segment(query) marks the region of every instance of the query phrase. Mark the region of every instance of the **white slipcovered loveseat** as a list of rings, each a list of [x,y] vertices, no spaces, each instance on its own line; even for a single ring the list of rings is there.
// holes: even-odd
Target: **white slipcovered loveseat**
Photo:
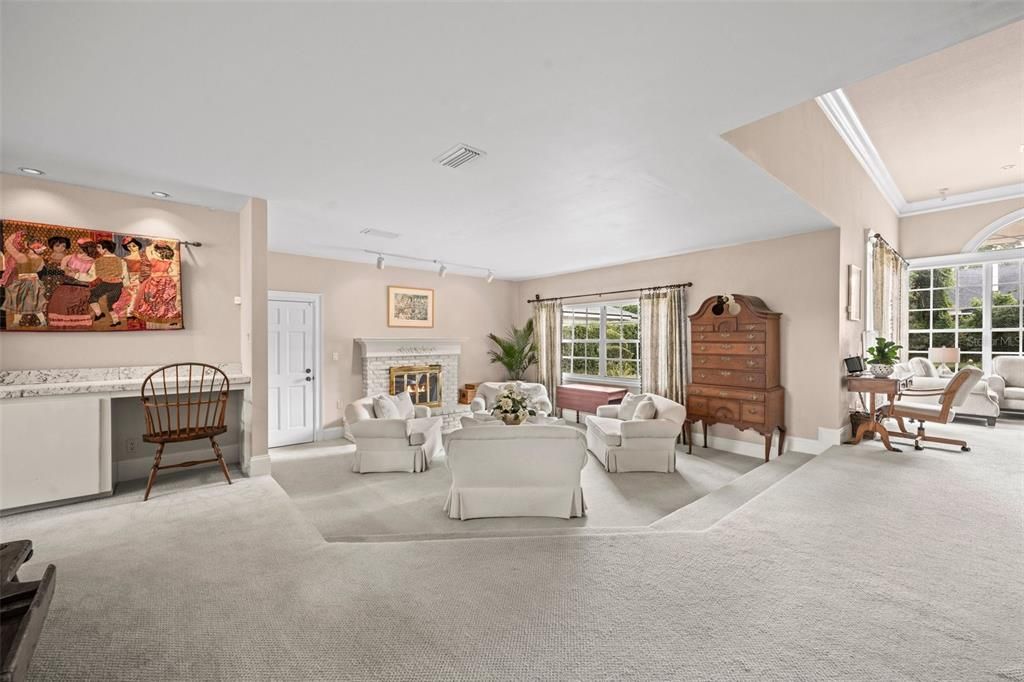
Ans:
[[[352,470],[359,473],[382,472],[422,472],[428,468],[433,457],[443,452],[441,428],[443,421],[441,417],[431,417],[429,406],[413,406],[406,393],[396,397],[386,396],[364,397],[348,405],[345,409],[345,419],[349,436],[357,445]],[[394,401],[398,414],[392,414],[389,407],[386,417],[378,417],[374,402],[375,398],[387,398]]]
[[[571,426],[521,425],[496,428],[464,428],[449,435],[447,446],[447,465],[451,472],[452,482],[444,508],[451,518],[466,519],[487,517],[540,516],[566,518],[584,516],[585,508],[580,474],[588,459],[583,434]]]
[[[518,381],[510,382],[484,382],[478,385],[476,395],[470,405],[472,413],[490,413],[494,408],[497,397],[507,386],[515,385],[531,400],[531,408],[540,416],[549,416],[553,410],[546,388],[542,384]]]
[[[684,406],[666,398],[652,394],[627,394],[620,405],[606,405],[597,407],[597,414],[586,417],[586,436],[587,446],[609,473],[641,471],[647,471],[671,473],[675,471],[675,446],[687,414]],[[641,413],[637,419],[635,413],[645,397],[653,403],[653,412]]]

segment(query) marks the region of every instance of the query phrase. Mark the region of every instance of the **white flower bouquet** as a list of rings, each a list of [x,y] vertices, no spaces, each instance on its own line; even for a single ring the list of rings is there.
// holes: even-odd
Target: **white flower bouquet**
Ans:
[[[506,424],[513,425],[521,424],[527,417],[535,414],[535,410],[530,407],[530,398],[515,386],[508,386],[498,395],[492,415],[503,420]]]

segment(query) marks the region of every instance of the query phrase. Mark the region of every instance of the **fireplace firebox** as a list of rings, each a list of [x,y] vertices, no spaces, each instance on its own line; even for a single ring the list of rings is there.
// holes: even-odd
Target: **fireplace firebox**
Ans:
[[[442,389],[441,374],[442,368],[440,364],[432,365],[390,367],[389,372],[389,390],[392,395],[396,395],[402,392],[407,392],[415,405],[422,405],[434,408],[441,407],[442,403]]]

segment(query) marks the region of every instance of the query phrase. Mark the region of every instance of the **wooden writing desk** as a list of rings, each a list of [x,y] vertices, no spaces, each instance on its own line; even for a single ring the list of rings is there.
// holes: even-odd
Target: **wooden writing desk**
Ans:
[[[591,413],[596,413],[597,406],[620,403],[628,391],[626,388],[602,385],[577,383],[557,386],[556,401],[559,410],[570,409],[576,411],[576,422],[579,423],[579,415],[581,411]]]
[[[869,420],[861,424],[853,438],[848,444],[854,445],[860,443],[865,433],[871,431],[877,433],[886,449],[895,452],[902,451],[892,446],[889,439],[889,433],[882,423],[877,419],[876,395],[886,395],[890,405],[894,402],[897,394],[905,384],[907,380],[894,378],[883,378],[871,376],[851,376],[846,379],[848,392],[865,393],[870,394],[869,403]]]

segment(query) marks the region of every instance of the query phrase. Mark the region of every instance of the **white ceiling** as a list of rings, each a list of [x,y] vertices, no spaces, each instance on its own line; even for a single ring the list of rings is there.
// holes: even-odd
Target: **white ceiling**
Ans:
[[[1024,15],[1019,2],[550,4],[162,3],[2,3],[2,159],[5,172],[24,165],[43,168],[52,179],[131,192],[168,191],[181,201],[236,208],[242,195],[269,199],[272,249],[362,260],[356,249],[378,249],[493,268],[501,278],[525,278],[795,233],[827,226],[827,221],[719,137],[725,131],[1005,24]],[[430,160],[457,142],[483,148],[488,158],[459,170],[440,168]],[[402,233],[398,240],[380,240],[357,234],[365,226]]]

